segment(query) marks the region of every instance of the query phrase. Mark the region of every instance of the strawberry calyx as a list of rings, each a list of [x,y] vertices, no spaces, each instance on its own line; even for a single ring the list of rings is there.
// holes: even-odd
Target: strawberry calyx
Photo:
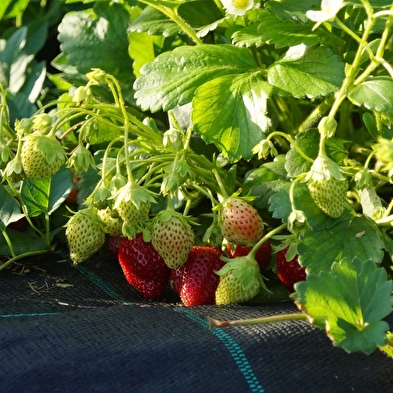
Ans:
[[[155,196],[156,194],[148,189],[139,185],[135,182],[129,180],[125,185],[118,189],[118,190],[115,194],[111,199],[114,199],[114,209],[116,209],[122,201],[127,202],[131,201],[135,206],[138,210],[141,206],[141,205],[147,202],[156,203]]]
[[[74,221],[80,220],[78,216],[85,216],[92,220],[93,223],[101,227],[102,227],[103,233],[105,228],[105,223],[100,219],[97,213],[97,209],[91,205],[88,205],[90,206],[77,210],[76,212],[71,210],[68,206],[66,206],[67,210],[72,214],[69,219],[67,223],[65,223],[64,227],[67,227],[72,225]]]
[[[149,218],[148,214],[150,210],[151,203],[155,203],[154,193],[132,181],[128,181],[125,185],[118,190],[110,199],[114,200],[113,207],[123,221],[123,226],[122,231],[124,236],[132,238],[139,232],[143,232],[147,225]]]
[[[342,181],[346,180],[343,170],[336,162],[331,159],[324,153],[320,152],[312,165],[310,170],[305,177],[305,181],[312,182],[322,181],[331,179],[332,177],[338,180]]]
[[[29,140],[34,142],[34,150],[39,151],[42,153],[46,160],[50,165],[54,163],[57,160],[64,162],[66,158],[66,155],[63,147],[59,141],[58,141],[54,135],[44,135],[38,132],[24,136],[23,141]]]
[[[261,288],[267,291],[258,264],[254,259],[253,260],[249,255],[233,259],[221,257],[222,261],[226,262],[224,266],[215,273],[221,277],[216,292],[216,305],[222,305],[234,303],[243,303],[251,300],[260,292]]]
[[[234,258],[229,258],[221,255],[221,260],[225,262],[225,265],[221,269],[216,272],[217,275],[222,276],[231,272],[236,278],[241,280],[243,288],[246,291],[251,287],[257,283],[258,283],[259,287],[265,289],[263,290],[269,291],[267,288],[262,275],[260,272],[259,265],[253,256],[249,254],[245,256],[241,256]]]
[[[197,224],[196,220],[192,217],[191,216],[187,216],[177,211],[173,208],[172,207],[168,207],[168,208],[157,213],[154,219],[154,221],[159,221],[163,223],[167,222],[174,218],[178,219],[186,228],[191,228],[191,225],[197,225]]]

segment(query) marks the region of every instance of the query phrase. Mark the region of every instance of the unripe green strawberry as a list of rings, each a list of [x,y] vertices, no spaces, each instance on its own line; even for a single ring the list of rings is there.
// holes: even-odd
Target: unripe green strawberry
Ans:
[[[308,183],[308,187],[311,195],[318,207],[330,217],[337,218],[341,216],[344,210],[346,198],[346,194],[348,190],[348,183],[346,179],[342,180],[339,180],[332,176],[328,179],[325,179]]]
[[[149,214],[151,206],[151,203],[155,202],[151,192],[139,185],[131,182],[129,182],[118,190],[114,197],[113,209],[117,212],[119,216],[123,221],[123,227],[122,231],[124,235],[130,238],[134,237],[139,232],[143,231],[149,218]]]
[[[54,137],[36,133],[27,135],[23,140],[23,143],[21,151],[21,158],[23,170],[28,178],[39,180],[49,177],[56,173],[65,160],[65,152],[59,141]]]
[[[70,253],[71,260],[75,263],[83,262],[97,252],[103,245],[105,241],[105,234],[103,230],[103,224],[99,218],[98,218],[94,209],[89,207],[78,211],[72,216],[66,225],[66,236]]]
[[[103,221],[104,225],[104,232],[114,237],[118,237],[122,235],[122,228],[123,222],[119,216],[111,209],[108,207],[104,209],[99,209],[97,212],[98,217]]]
[[[116,210],[122,220],[126,223],[133,226],[138,227],[145,224],[144,223],[148,218],[148,216],[151,206],[150,202],[141,203],[138,208],[131,200],[125,201],[127,200],[120,200],[116,207]]]
[[[252,300],[258,293],[261,287],[263,280],[260,272],[258,263],[254,260],[249,258],[247,257],[238,257],[227,262],[225,266],[216,273],[220,275],[220,281],[216,291],[216,304],[221,305],[246,302]],[[229,260],[225,258],[221,258],[225,261]]]
[[[257,243],[261,239],[263,232],[264,224],[256,209],[242,199],[238,198],[229,198],[223,203],[220,215],[220,227],[223,237],[227,239],[231,243],[247,246],[251,246]]]
[[[173,269],[180,267],[186,262],[190,251],[194,243],[194,233],[186,218],[181,214],[172,209],[168,209],[157,214],[154,219],[151,234],[151,240],[154,247],[164,260],[167,266]]]

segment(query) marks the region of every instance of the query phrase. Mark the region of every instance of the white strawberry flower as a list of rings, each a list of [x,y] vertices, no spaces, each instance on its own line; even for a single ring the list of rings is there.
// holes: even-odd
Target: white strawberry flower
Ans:
[[[222,3],[228,14],[237,15],[241,16],[242,15],[243,15],[254,6],[254,0],[221,0]]]
[[[343,0],[322,0],[321,5],[321,10],[319,11],[310,10],[306,12],[306,16],[313,22],[317,22],[314,29],[324,22],[334,19],[336,15],[343,6],[344,4]]]

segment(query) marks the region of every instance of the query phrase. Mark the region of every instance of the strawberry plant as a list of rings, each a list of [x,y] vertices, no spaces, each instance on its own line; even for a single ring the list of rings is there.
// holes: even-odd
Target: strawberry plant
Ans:
[[[195,246],[220,249],[222,266],[214,270],[219,279],[215,295],[216,304],[247,302],[269,296],[295,260],[302,275],[286,286],[300,313],[275,319],[307,319],[317,327],[326,330],[333,343],[349,352],[360,351],[368,354],[380,348],[392,357],[392,336],[385,318],[392,312],[393,208],[392,188],[393,164],[393,6],[388,0],[310,0],[299,2],[288,0],[247,1],[217,0],[126,0],[114,2],[90,1],[85,8],[65,14],[58,27],[60,53],[51,63],[59,72],[48,76],[59,92],[55,100],[41,103],[34,113],[10,118],[12,100],[6,78],[1,79],[0,184],[0,254],[4,256],[2,270],[15,260],[69,245],[72,262],[80,263],[103,249],[105,237],[123,237],[118,258],[129,283],[150,298],[159,298],[171,277],[178,294],[184,277],[177,270],[186,268]],[[157,291],[145,281],[144,265],[159,263],[162,271]],[[261,272],[256,254],[269,243],[270,268]],[[78,243],[74,228],[90,219],[81,232],[93,241]],[[24,216],[29,225],[22,234],[11,227]],[[76,204],[67,206],[67,199],[75,187],[73,179],[78,179]],[[129,251],[134,247],[142,250],[141,267]],[[254,321],[211,323],[223,325],[267,322],[263,319]],[[247,247],[247,252],[227,253],[231,246]],[[133,265],[142,276],[136,278]],[[152,261],[143,260],[150,252]]]

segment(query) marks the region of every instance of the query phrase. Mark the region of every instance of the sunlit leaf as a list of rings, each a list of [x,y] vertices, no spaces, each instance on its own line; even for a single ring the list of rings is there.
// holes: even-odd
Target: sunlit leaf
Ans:
[[[92,68],[99,68],[123,80],[128,79],[132,76],[132,61],[129,56],[128,51],[128,44],[127,32],[129,21],[129,14],[121,5],[114,2],[96,2],[94,8],[76,12],[71,12],[65,15],[58,28],[59,32],[58,38],[61,44],[62,51],[66,56],[69,63],[76,66],[79,72],[84,73],[90,72]]]
[[[23,181],[21,189],[21,199],[28,212],[29,216],[34,217],[42,214],[51,215],[64,201],[74,185],[71,172],[69,169],[62,167],[54,176],[41,180],[34,180],[30,179]]]
[[[242,158],[248,159],[252,157],[252,148],[264,137],[264,133],[270,128],[270,120],[266,114],[267,100],[271,91],[271,87],[261,79],[258,73],[237,76],[229,75],[216,78],[197,89],[195,97],[192,102],[193,106],[192,118],[195,131],[201,134],[203,139],[207,142],[215,144],[229,160],[236,161]]]
[[[0,231],[4,230],[9,224],[18,220],[24,215],[21,213],[20,206],[16,199],[11,196],[7,191],[5,187],[0,183],[0,199],[1,203],[0,210]]]
[[[302,265],[307,266],[308,270],[315,271],[329,270],[332,264],[339,256],[351,260],[356,256],[364,260],[371,260],[376,263],[380,263],[384,255],[384,243],[380,234],[380,230],[374,222],[366,216],[358,216],[346,215],[332,227],[317,231],[311,229],[305,233],[304,237],[298,247],[298,251],[300,255],[300,261]]]
[[[368,109],[375,110],[379,112],[393,112],[393,80],[389,77],[379,76],[367,80],[354,87],[349,93],[348,98],[355,104],[359,106],[363,106]]]
[[[335,92],[341,85],[344,78],[344,65],[338,56],[334,55],[328,47],[307,47],[301,44],[290,48],[282,59],[274,63],[268,70],[268,81],[273,85],[290,94],[296,98],[301,98],[305,97],[312,98],[329,95]]]
[[[130,25],[130,32],[146,32],[151,35],[161,35],[165,37],[172,36],[180,33],[181,29],[178,25],[165,15],[161,12],[153,7],[147,6],[132,22]]]
[[[136,91],[135,96],[137,100],[137,104],[141,106],[142,110],[148,110],[155,112],[161,109],[168,110],[191,101],[197,88],[203,84],[221,76],[242,74],[258,69],[256,62],[250,52],[246,49],[228,45],[211,45],[207,44],[196,46],[183,46],[175,49],[171,52],[165,52],[156,57],[155,61],[147,64],[141,68],[141,75],[135,82],[134,87]]]
[[[386,271],[382,268],[378,268],[374,262],[356,257],[352,260],[344,259],[334,263],[330,271],[323,271],[318,274],[309,273],[307,281],[299,282],[296,286],[294,297],[300,308],[312,318],[314,324],[320,328],[325,329],[334,344],[349,352],[361,351],[367,354],[371,353],[386,342],[386,334],[390,326],[383,319],[392,312],[391,294],[392,290],[392,282],[388,280]]]
[[[313,30],[313,23],[303,24],[296,23],[292,20],[283,20],[275,15],[268,12],[265,12],[259,17],[260,21],[258,28],[261,40],[269,44],[274,44],[275,48],[280,48],[288,46],[295,46],[301,44],[309,46],[320,44],[336,46],[340,46],[344,43],[340,38],[322,29]]]

